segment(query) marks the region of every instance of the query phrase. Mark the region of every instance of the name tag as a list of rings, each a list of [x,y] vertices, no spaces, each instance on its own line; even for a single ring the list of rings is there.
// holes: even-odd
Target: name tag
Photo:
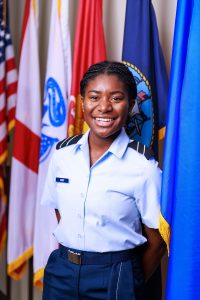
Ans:
[[[64,178],[56,177],[56,182],[65,183],[69,183],[69,179],[68,178]]]

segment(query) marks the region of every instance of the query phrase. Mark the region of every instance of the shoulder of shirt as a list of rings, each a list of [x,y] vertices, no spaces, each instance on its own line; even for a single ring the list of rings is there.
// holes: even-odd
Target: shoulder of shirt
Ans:
[[[56,148],[56,150],[58,150],[67,146],[72,145],[77,143],[83,135],[81,134],[82,135],[77,135],[66,138],[63,140],[57,143]]]
[[[153,151],[152,150],[141,143],[137,141],[133,140],[127,145],[132,149],[133,149],[139,153],[145,156],[147,160],[154,157]],[[58,143],[56,146],[56,150],[58,150],[67,146],[69,146],[75,144],[80,140],[83,135],[81,133],[80,135],[76,135],[71,137],[66,138]]]
[[[129,148],[133,149],[144,156],[145,156],[146,159],[149,160],[154,157],[154,154],[152,150],[148,147],[144,145],[138,141],[132,140],[134,141],[129,142],[128,147],[131,147]]]

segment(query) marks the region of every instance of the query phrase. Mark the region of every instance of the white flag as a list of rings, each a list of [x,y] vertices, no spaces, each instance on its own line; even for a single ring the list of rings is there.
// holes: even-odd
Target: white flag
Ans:
[[[67,115],[69,88],[71,83],[71,53],[68,18],[68,0],[58,1],[52,0],[52,6],[48,55],[46,75],[44,97],[42,127],[40,153],[39,175],[37,195],[37,204],[35,224],[34,251],[34,282],[36,286],[41,287],[44,270],[49,254],[57,247],[56,241],[52,234],[53,229],[55,228],[57,223],[55,213],[52,209],[47,208],[40,205],[41,198],[48,167],[53,150],[57,142],[62,139],[66,138],[67,130]]]
[[[38,43],[36,10],[37,6],[35,1],[26,0],[26,2],[22,32],[22,43],[19,70],[16,110],[16,121],[12,162],[11,177],[9,212],[8,241],[8,272],[12,277],[16,279],[20,278],[23,273],[23,267],[28,259],[32,256],[33,252],[34,225],[35,219],[36,198],[40,142],[41,120],[41,116],[40,105],[41,107],[40,90],[39,61],[38,52]]]

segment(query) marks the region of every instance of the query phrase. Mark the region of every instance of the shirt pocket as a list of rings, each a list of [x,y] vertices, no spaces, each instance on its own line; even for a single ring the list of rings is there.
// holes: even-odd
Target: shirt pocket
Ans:
[[[59,205],[61,203],[67,199],[69,199],[71,191],[71,187],[70,178],[66,176],[56,176],[55,180],[56,192]]]

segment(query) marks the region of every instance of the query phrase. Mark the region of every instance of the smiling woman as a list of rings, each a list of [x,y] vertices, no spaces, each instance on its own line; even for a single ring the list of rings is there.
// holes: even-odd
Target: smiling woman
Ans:
[[[86,121],[90,128],[90,132],[89,139],[90,149],[93,150],[92,144],[98,144],[98,148],[102,144],[101,149],[102,155],[104,151],[106,151],[118,134],[119,134],[127,119],[129,108],[131,107],[131,103],[128,99],[128,95],[123,82],[120,81],[117,76],[113,75],[102,74],[89,81],[85,91],[85,96],[82,97],[83,105],[84,117]],[[94,163],[95,161],[91,162]]]
[[[90,146],[90,157],[91,165],[106,151],[125,125],[129,113],[134,105],[136,96],[136,85],[133,76],[127,67],[121,63],[115,62],[103,62],[91,66],[85,74],[80,84],[81,86],[81,92],[84,115],[84,118],[90,128],[89,142]]]
[[[165,248],[157,229],[159,216],[161,172],[149,149],[138,142],[131,141],[127,135],[124,128],[129,113],[134,105],[137,91],[133,75],[123,63],[105,61],[91,66],[85,74],[80,84],[84,117],[90,128],[83,136],[75,136],[60,142],[57,146],[58,150],[54,152],[49,169],[42,199],[42,204],[55,208],[58,221],[58,226],[54,229],[54,234],[61,247],[50,255],[45,271],[43,300],[81,299],[85,300],[94,299],[142,300],[144,296],[144,283],[151,275],[159,263]]]

